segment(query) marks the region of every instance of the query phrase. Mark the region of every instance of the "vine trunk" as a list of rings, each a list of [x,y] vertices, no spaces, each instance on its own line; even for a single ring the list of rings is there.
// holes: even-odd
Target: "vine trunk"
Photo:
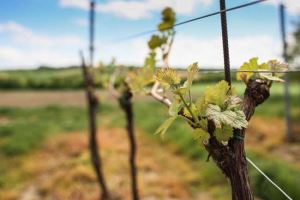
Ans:
[[[98,105],[99,105],[98,99],[95,94],[94,91],[94,84],[93,79],[86,66],[82,55],[82,70],[85,83],[85,88],[87,101],[88,111],[89,133],[89,149],[91,157],[92,164],[96,174],[98,183],[99,184],[99,188],[101,192],[101,196],[100,199],[103,200],[107,200],[109,199],[109,195],[104,176],[102,170],[102,164],[100,152],[100,147],[97,141],[97,124],[96,122]]]
[[[215,128],[213,121],[209,121],[208,126],[208,132],[210,133],[211,137],[205,145],[207,150],[214,161],[221,170],[230,181],[232,194],[232,200],[254,200],[253,194],[250,187],[250,183],[248,175],[247,164],[244,145],[245,129],[235,129],[233,132],[233,137],[229,140],[228,145],[224,145],[219,142],[213,135]],[[244,94],[244,98],[242,106],[243,111],[245,114],[247,121],[249,121],[253,115],[256,107],[263,102],[269,97],[269,93],[270,85],[264,82],[258,82],[250,79],[247,83],[247,87]]]
[[[131,183],[132,199],[135,200],[139,200],[138,187],[137,172],[136,159],[136,155],[137,149],[135,136],[134,131],[133,115],[132,102],[131,100],[132,96],[131,92],[129,90],[125,90],[121,96],[119,98],[119,103],[126,116],[126,126],[129,142],[130,147],[129,158],[130,171],[131,179]]]

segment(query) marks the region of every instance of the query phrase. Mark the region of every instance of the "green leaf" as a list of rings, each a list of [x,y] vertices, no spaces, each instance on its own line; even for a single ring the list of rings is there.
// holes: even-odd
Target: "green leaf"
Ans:
[[[233,127],[238,129],[247,128],[248,124],[248,120],[247,122],[246,117],[243,111],[241,110],[235,110],[235,112],[237,116],[234,122],[234,126]]]
[[[279,71],[283,72],[288,70],[288,64],[279,62],[280,61],[274,60],[270,60],[268,63],[269,66],[271,70],[275,71]],[[279,77],[281,77],[285,74],[283,73],[274,73],[274,76]]]
[[[158,70],[155,77],[158,82],[164,87],[167,89],[171,86],[175,86],[179,84],[181,80],[180,76],[179,76],[175,70],[170,68],[165,68],[167,69],[162,69]]]
[[[162,16],[163,21],[174,21],[175,19],[175,13],[171,7],[166,7],[162,12],[162,14],[163,18]]]
[[[257,58],[253,58],[248,61],[250,62],[245,62],[240,68],[238,71],[237,76],[237,80],[242,80],[247,81],[256,74],[257,78],[266,79],[272,81],[284,82],[282,81],[284,80],[279,78],[285,74],[281,73],[273,73],[275,72],[265,73],[267,72],[255,74],[254,72],[241,72],[244,71],[269,71],[269,70],[282,72],[280,71],[285,71],[288,69],[288,65],[284,63],[281,63],[276,60],[271,60],[267,63],[258,64],[257,60],[259,59]]]
[[[174,90],[173,92],[178,95],[182,95],[182,96],[186,95],[186,94],[188,90],[187,86],[186,85],[185,83],[184,85],[179,87],[175,89]]]
[[[230,110],[226,110],[222,112],[220,107],[216,105],[209,104],[207,109],[206,112],[207,118],[214,121],[216,128],[221,128],[223,124],[224,125],[226,124],[231,126],[231,127],[239,129],[246,128],[248,124],[248,123],[244,114],[241,110],[236,110],[234,111]]]
[[[233,129],[232,127],[228,125],[225,125],[220,128],[217,128],[214,133],[214,134],[219,142],[223,142],[221,141],[225,142],[228,141],[231,136],[232,138],[233,133]]]
[[[198,116],[198,110],[196,106],[195,107],[195,103],[194,105],[193,103],[189,105],[189,107],[191,111],[194,115],[194,116]],[[187,109],[189,108],[184,107],[183,112],[184,116],[186,116],[190,118],[192,118],[193,117],[189,110]]]
[[[148,45],[151,50],[153,50],[157,48],[158,47],[159,47],[166,42],[166,39],[162,38],[159,37],[161,36],[156,35],[152,35],[151,39],[148,41]]]
[[[178,113],[182,107],[182,102],[177,100],[174,100],[169,108],[169,114],[172,116],[177,116],[178,114]]]
[[[237,80],[244,80],[246,81],[250,79],[254,74],[253,72],[238,72],[241,71],[253,71],[258,70],[258,65],[257,61],[258,59],[257,57],[253,57],[255,58],[251,58],[248,62],[245,62],[239,69],[237,73]]]
[[[233,95],[235,96],[229,96],[231,97],[227,98],[226,102],[227,106],[227,109],[232,109],[240,107],[241,103],[242,103],[242,99],[240,97]]]
[[[153,50],[152,52],[150,52],[148,56],[145,58],[144,65],[146,67],[153,68],[153,69],[155,68],[156,60],[155,61],[156,54]]]
[[[187,81],[187,85],[188,89],[191,87],[194,77],[197,73],[199,71],[198,67],[198,63],[196,62],[192,64],[188,67],[187,72],[188,72]]]
[[[226,81],[222,80],[214,86],[208,87],[205,89],[204,94],[205,103],[210,104],[215,104],[222,107],[224,104],[227,98],[230,93],[230,87]]]
[[[278,77],[273,75],[273,73],[269,73],[263,72],[265,73],[259,73],[260,77],[267,79],[271,81],[282,82],[284,82],[284,80]]]
[[[166,22],[162,22],[157,26],[159,27],[157,27],[159,31],[164,31],[169,29],[172,28],[173,24],[174,23]]]
[[[160,127],[156,130],[155,134],[159,134],[163,137],[165,134],[167,130],[171,125],[177,117],[178,116],[173,116],[169,118],[165,121],[164,122],[164,123],[160,125]]]
[[[208,106],[208,104],[205,100],[205,97],[204,96],[200,96],[196,101],[195,105],[196,105],[197,108],[199,113],[203,115],[205,115],[206,110]]]
[[[221,108],[217,105],[215,105],[209,104],[206,111],[206,115],[208,118],[209,119],[214,121],[216,128],[221,128],[222,126],[222,122],[220,118],[221,110]]]
[[[129,72],[126,78],[126,82],[128,83],[129,87],[133,93],[138,93],[144,91],[146,86],[154,82],[154,68],[150,67],[145,67],[145,66],[143,67],[138,69],[137,71],[133,72]]]
[[[194,129],[193,134],[194,134],[196,139],[200,139],[201,142],[203,142],[207,141],[210,137],[209,133],[205,130],[201,128],[196,128],[198,129]]]

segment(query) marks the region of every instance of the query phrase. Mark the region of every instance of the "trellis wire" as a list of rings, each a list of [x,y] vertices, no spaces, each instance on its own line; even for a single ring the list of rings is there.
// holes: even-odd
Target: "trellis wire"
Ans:
[[[232,69],[229,71],[234,72],[244,72],[261,73],[283,73],[281,74],[296,72],[300,72],[300,70],[288,70],[284,71],[268,70],[261,71],[255,70],[242,70]],[[199,70],[199,72],[203,72],[207,73],[211,72],[212,73],[222,73],[225,71],[222,69],[211,69],[213,70],[208,69],[206,70]]]
[[[291,200],[293,200],[287,193],[274,182],[259,168],[256,164],[247,157],[246,156],[247,161],[262,175],[275,187],[288,199]]]
[[[260,3],[267,1],[269,0],[257,0],[247,3],[243,4],[233,7],[226,9],[222,9],[219,11],[214,12],[204,15],[194,18],[180,22],[177,23],[172,26],[166,28],[166,30],[189,23],[195,21],[199,20],[213,16],[235,10],[254,5]],[[110,44],[128,40],[132,39],[146,35],[157,32],[159,30],[155,29],[152,29],[154,30],[149,30],[134,34],[121,38],[115,40],[109,43]]]

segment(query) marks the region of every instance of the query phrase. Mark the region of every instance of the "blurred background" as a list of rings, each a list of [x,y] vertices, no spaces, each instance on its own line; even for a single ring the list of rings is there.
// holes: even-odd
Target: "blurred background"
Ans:
[[[96,179],[90,160],[88,150],[87,113],[83,77],[81,73],[78,51],[82,48],[87,56],[89,48],[89,0],[2,0],[0,4],[0,200],[17,199],[24,200],[53,199],[99,199],[99,192]],[[230,57],[233,72],[231,73],[233,84],[239,95],[243,95],[245,84],[236,81],[234,70],[253,57],[259,57],[260,62],[275,59],[288,62],[290,66],[287,83],[274,83],[271,90],[271,97],[262,105],[258,107],[247,131],[246,144],[247,155],[273,180],[294,199],[300,199],[300,89],[300,4],[295,0],[269,0],[258,4],[227,13]],[[228,182],[212,161],[206,163],[207,153],[194,137],[191,128],[185,123],[179,120],[171,126],[163,140],[153,133],[168,116],[166,108],[152,99],[141,95],[134,97],[135,128],[138,142],[138,151],[139,187],[141,199],[150,200],[162,199],[167,200],[230,199],[231,192]],[[219,0],[97,0],[95,19],[95,61],[93,65],[97,67],[101,66],[102,73],[111,74],[116,65],[122,65],[131,69],[142,66],[144,59],[147,54],[147,44],[150,34],[144,34],[144,31],[153,30],[160,19],[160,11],[168,5],[176,11],[178,22],[219,11]],[[170,58],[170,65],[180,70],[185,69],[190,63],[198,62],[202,71],[192,89],[195,98],[208,86],[224,78],[223,72],[213,70],[223,69],[223,57],[220,16],[216,15],[211,17],[176,27],[176,36]],[[124,199],[130,199],[130,183],[127,160],[128,146],[124,116],[115,99],[103,88],[101,73],[95,73],[97,93],[101,103],[98,114],[98,134],[104,166],[104,172],[109,189]],[[259,174],[256,170],[249,166],[251,186],[257,199],[279,200],[287,199]],[[283,41],[280,8],[281,3],[285,6],[284,13],[286,49]],[[228,8],[251,2],[251,0],[226,1]]]

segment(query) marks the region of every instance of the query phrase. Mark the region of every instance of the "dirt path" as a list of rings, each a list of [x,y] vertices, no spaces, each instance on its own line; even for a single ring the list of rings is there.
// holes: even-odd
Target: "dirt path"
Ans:
[[[21,168],[31,175],[31,180],[26,187],[19,191],[19,194],[15,194],[11,199],[16,198],[22,200],[38,200],[42,199],[73,200],[96,200],[99,194],[94,174],[90,164],[87,146],[86,134],[80,133],[68,133],[49,139],[45,144],[42,149],[26,158],[26,163]],[[199,182],[198,172],[190,166],[186,160],[170,152],[166,148],[147,138],[138,136],[138,146],[139,150],[138,157],[139,179],[140,193],[143,200],[190,200],[203,199],[204,195],[206,200],[210,199],[209,195],[202,193],[192,195],[190,190],[193,184]],[[129,171],[127,157],[128,147],[126,133],[121,129],[110,129],[103,132],[99,133],[103,150],[102,153],[105,165],[104,171],[107,179],[109,188],[114,195],[126,200],[130,198],[130,193],[128,171]]]
[[[84,106],[85,104],[85,98],[84,91],[82,90],[69,90],[63,91],[61,90],[57,91],[53,90],[32,91],[28,90],[22,91],[1,91],[0,89],[0,106],[11,107],[30,107],[43,106],[55,104],[63,105],[80,106]]]
[[[83,90],[24,90],[8,91],[0,90],[0,107],[39,107],[51,105],[74,106],[85,106],[86,104],[85,98],[85,94]],[[104,91],[98,91],[99,96],[101,96],[101,100],[106,101],[111,101],[112,97],[108,93]],[[153,100],[151,97],[143,96],[137,96],[135,100]]]

